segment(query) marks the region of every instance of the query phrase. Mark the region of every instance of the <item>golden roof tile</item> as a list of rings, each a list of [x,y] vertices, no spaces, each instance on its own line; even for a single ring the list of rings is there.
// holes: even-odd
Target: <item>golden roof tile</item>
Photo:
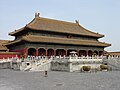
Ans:
[[[0,54],[16,54],[17,55],[22,53],[19,52],[0,52]]]
[[[14,36],[16,33],[20,32],[25,30],[25,27],[28,28],[32,29],[33,30],[37,30],[41,31],[40,30],[44,31],[53,32],[63,33],[74,34],[86,36],[98,37],[99,38],[105,36],[88,30],[84,28],[80,25],[77,23],[75,23],[63,21],[51,19],[39,17],[35,17],[37,18],[34,18],[31,22],[24,27],[20,29],[10,33],[9,34]]]
[[[0,40],[0,51],[5,51],[9,49],[3,44],[5,44],[9,42],[9,40],[8,40]]]
[[[116,56],[120,56],[120,52],[107,52],[108,55]]]

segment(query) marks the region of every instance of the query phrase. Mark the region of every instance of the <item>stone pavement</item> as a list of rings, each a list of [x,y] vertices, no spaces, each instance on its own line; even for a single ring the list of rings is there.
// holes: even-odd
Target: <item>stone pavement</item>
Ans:
[[[28,72],[16,71],[4,69],[5,70],[0,70],[0,90],[120,90],[120,71],[113,71],[105,72],[81,73],[76,73],[64,72],[52,71],[48,72],[48,77],[44,77],[44,72]]]

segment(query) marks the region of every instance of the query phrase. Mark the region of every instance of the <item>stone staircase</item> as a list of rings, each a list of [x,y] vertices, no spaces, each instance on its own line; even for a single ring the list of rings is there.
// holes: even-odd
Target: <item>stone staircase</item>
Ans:
[[[37,60],[29,61],[25,60],[27,61],[21,63],[20,70],[23,71],[45,71],[45,70],[49,71],[51,68],[51,59],[45,59],[43,60]]]
[[[31,69],[30,67],[30,71],[50,71],[51,69],[51,60],[45,60],[47,61],[43,62],[33,65]]]
[[[110,61],[109,63],[108,61],[108,66],[110,69],[111,70],[116,70],[120,71],[120,62],[114,62]]]
[[[120,59],[114,58],[112,59],[106,59],[102,60],[105,62],[103,63],[107,63],[109,68],[109,70],[116,70],[120,71]]]

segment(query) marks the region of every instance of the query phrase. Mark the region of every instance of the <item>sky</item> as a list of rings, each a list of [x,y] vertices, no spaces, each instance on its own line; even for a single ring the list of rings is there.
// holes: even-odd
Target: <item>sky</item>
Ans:
[[[40,13],[40,17],[42,17],[60,20],[71,22],[75,22],[75,20],[79,20],[81,26],[91,31],[105,35],[106,36],[98,40],[100,41],[112,44],[112,46],[105,48],[105,50],[110,51],[120,51],[120,39],[119,41],[120,33],[120,0],[0,0],[0,40],[12,40],[15,38],[13,37],[8,35],[8,33],[23,27],[31,21],[34,17],[35,12],[39,12]]]

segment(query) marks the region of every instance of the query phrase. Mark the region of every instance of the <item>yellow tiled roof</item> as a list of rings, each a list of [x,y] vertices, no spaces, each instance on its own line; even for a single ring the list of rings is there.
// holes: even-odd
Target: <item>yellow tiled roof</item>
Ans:
[[[16,30],[13,32],[9,33],[9,34],[14,36],[16,33],[20,32],[25,30],[25,28],[29,28],[33,30],[37,30],[41,31],[39,30],[45,31],[56,32],[61,33],[74,34],[88,36],[97,37],[99,38],[105,36],[97,33],[95,33],[90,31],[84,28],[80,25],[78,23],[74,23],[63,21],[51,19],[39,17],[38,17],[36,18],[35,18],[28,24],[24,27],[18,30]]]
[[[4,44],[8,43],[10,41],[6,40],[0,40],[0,51],[1,51],[5,50],[3,51],[8,50],[6,46]]]
[[[0,54],[16,54],[17,55],[22,53],[19,52],[0,52]]]
[[[109,55],[114,56],[112,55],[116,56],[120,56],[120,52],[107,52],[106,55]]]

